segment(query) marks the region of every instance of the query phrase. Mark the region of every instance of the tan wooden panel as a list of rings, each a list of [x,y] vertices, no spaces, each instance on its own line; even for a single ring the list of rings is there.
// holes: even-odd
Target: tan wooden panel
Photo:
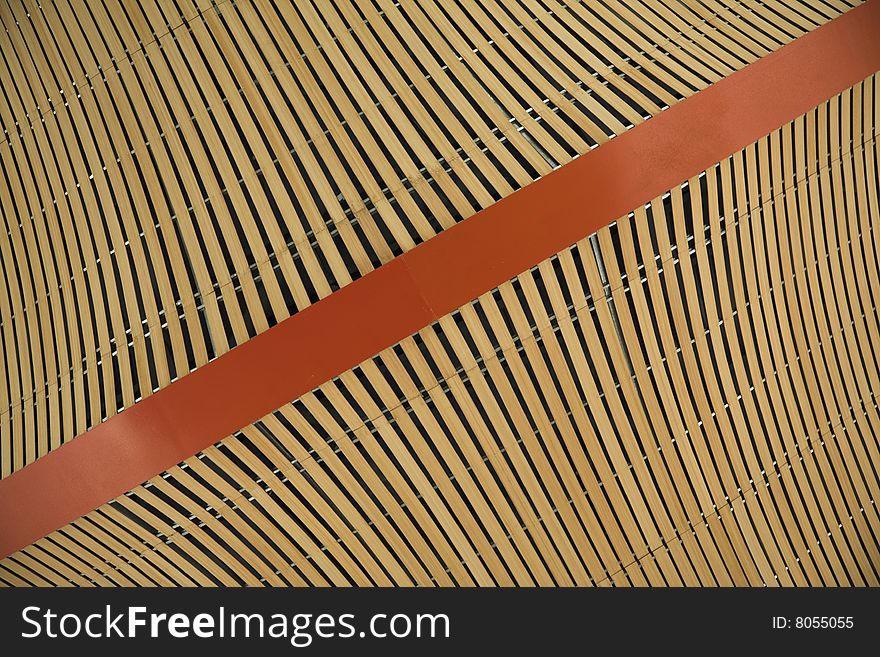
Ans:
[[[0,195],[0,477],[8,475],[116,413],[501,198],[844,12],[852,3],[791,0],[692,3],[680,1],[622,0],[607,3],[474,0],[468,2],[231,0],[49,1],[4,0],[0,5]],[[551,506],[568,496],[584,474],[572,466],[546,500]],[[626,433],[622,452],[609,455],[609,468],[629,458],[645,425]],[[564,405],[525,422],[554,426]],[[593,511],[580,504],[564,512],[585,522]],[[690,428],[708,401],[677,419]],[[547,525],[561,546],[579,537]],[[707,481],[700,498],[720,489]],[[450,550],[464,549],[450,536]],[[691,459],[708,448],[695,446]],[[717,442],[720,428],[706,438]]]
[[[880,584],[880,450],[878,273],[880,200],[876,111],[880,76],[873,76],[755,143],[342,375],[0,563],[0,582],[9,585],[330,585],[860,586]]]

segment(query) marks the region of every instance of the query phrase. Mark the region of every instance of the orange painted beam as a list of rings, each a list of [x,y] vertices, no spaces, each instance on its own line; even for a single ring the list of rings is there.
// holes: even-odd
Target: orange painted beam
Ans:
[[[741,149],[880,69],[880,0],[871,0],[856,8],[520,190],[177,381],[6,478],[0,481],[0,557],[6,556],[87,513],[359,363]]]

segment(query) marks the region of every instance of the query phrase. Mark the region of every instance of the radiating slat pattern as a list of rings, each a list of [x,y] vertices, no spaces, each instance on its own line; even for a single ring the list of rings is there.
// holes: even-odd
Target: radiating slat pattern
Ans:
[[[877,292],[880,288],[880,155],[877,144],[880,75],[875,75],[690,180],[353,369],[112,502],[0,562],[0,581],[12,585],[392,585],[877,585],[880,581],[880,521],[876,504],[880,487],[880,366]]]
[[[98,0],[3,1],[0,5],[0,326],[0,474],[4,477],[174,380],[544,174],[840,14],[856,2],[790,0],[724,2],[500,0],[319,0]]]

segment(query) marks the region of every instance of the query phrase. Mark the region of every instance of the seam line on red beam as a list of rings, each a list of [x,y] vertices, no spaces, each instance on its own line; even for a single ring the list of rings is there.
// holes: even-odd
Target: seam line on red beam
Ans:
[[[376,354],[750,144],[880,69],[880,0],[870,0],[604,144],[449,229],[205,365],[0,481],[0,559],[73,521]]]

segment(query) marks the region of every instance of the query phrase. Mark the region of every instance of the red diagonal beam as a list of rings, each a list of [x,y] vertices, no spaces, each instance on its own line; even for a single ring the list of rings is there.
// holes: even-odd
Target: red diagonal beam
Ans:
[[[375,354],[743,148],[880,69],[880,0],[871,0],[522,189],[247,342],[0,481],[0,556],[7,556],[111,500]]]

